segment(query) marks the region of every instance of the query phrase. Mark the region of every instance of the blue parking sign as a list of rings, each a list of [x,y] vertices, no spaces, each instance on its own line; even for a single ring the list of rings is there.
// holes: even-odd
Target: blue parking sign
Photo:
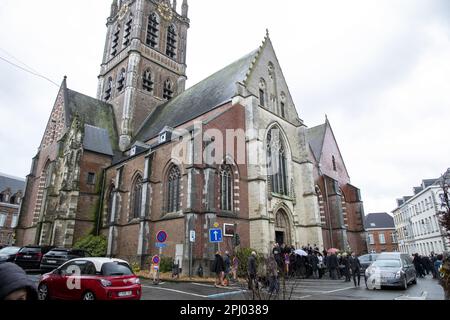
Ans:
[[[214,229],[210,229],[209,238],[210,242],[213,243],[218,243],[223,242],[223,234],[221,229],[216,228]]]

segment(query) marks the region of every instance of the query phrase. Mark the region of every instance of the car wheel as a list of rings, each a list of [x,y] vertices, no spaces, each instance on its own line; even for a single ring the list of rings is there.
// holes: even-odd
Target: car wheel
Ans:
[[[49,300],[49,295],[48,286],[45,284],[40,284],[38,288],[38,299],[44,301]]]
[[[414,277],[414,281],[413,279],[412,284],[416,285],[417,283],[417,277]]]
[[[90,301],[96,300],[95,299],[95,295],[91,292],[90,291],[86,292],[83,296],[83,300]]]

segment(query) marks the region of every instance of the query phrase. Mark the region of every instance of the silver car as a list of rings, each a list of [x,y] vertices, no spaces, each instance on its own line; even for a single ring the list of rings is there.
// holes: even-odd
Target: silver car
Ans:
[[[381,289],[382,286],[390,286],[401,287],[405,291],[410,283],[415,284],[417,283],[417,277],[413,262],[409,255],[400,253],[383,253],[378,256],[377,260],[370,265],[366,270],[366,285],[368,289]]]

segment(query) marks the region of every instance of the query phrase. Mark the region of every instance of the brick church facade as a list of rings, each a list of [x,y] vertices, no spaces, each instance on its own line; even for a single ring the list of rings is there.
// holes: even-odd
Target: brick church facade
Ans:
[[[187,271],[190,231],[195,230],[197,235],[193,248],[194,268],[211,260],[217,247],[209,243],[208,230],[216,224],[229,228],[240,236],[242,247],[251,247],[267,255],[275,241],[298,246],[314,244],[320,247],[350,248],[361,254],[367,250],[362,218],[363,208],[359,190],[352,186],[328,119],[323,126],[308,128],[298,114],[268,34],[260,47],[186,90],[186,53],[189,22],[187,0],[183,0],[181,13],[176,12],[176,1],[158,0],[113,1],[96,99],[70,90],[64,79],[27,182],[17,237],[20,244],[49,244],[69,247],[89,233],[106,235],[108,242],[108,254],[144,264],[157,252],[155,234],[164,229],[169,235],[164,254],[179,260]],[[231,236],[225,238],[219,249],[233,249]]]

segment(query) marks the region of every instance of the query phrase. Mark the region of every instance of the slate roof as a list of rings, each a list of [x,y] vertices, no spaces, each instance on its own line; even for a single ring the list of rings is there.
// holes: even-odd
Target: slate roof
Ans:
[[[428,188],[430,186],[434,185],[439,179],[440,178],[437,178],[433,179],[424,179],[422,182],[422,184],[424,188]]]
[[[118,136],[113,109],[112,105],[69,89],[66,89],[66,99],[65,108],[66,122],[67,126],[70,126],[76,113],[80,118],[81,122],[85,125],[91,126],[88,133],[88,144],[92,148],[107,152],[106,154],[112,154],[106,144],[105,136],[108,135],[109,139],[109,144],[112,148],[114,150],[118,149]],[[101,140],[102,145],[98,147],[92,146],[92,142],[96,139],[100,142]],[[101,132],[100,128],[101,128],[106,132]],[[93,126],[98,129],[94,131]]]
[[[18,191],[22,191],[22,194],[25,190],[25,179],[22,179],[4,174],[0,173],[0,192],[2,192],[9,188],[10,188],[11,192],[14,196]]]
[[[142,126],[137,131],[134,141],[141,141],[145,142],[157,136],[166,126],[175,128],[212,110],[231,100],[236,95],[237,91],[236,83],[244,81],[253,61],[258,54],[258,50],[256,50],[245,56],[188,89],[176,97],[158,107],[144,122]]]
[[[110,140],[109,134],[106,129],[96,127],[85,124],[85,133],[84,137],[83,144],[84,149],[90,151],[106,155],[112,156],[114,155]]]
[[[326,130],[327,126],[327,124],[326,123],[321,125],[307,129],[306,132],[306,138],[310,145],[314,155],[317,161],[319,161],[321,157]]]
[[[364,220],[364,226],[366,230],[369,230],[374,228],[381,229],[391,229],[395,228],[395,225],[393,217],[386,213],[371,213],[366,216]]]

